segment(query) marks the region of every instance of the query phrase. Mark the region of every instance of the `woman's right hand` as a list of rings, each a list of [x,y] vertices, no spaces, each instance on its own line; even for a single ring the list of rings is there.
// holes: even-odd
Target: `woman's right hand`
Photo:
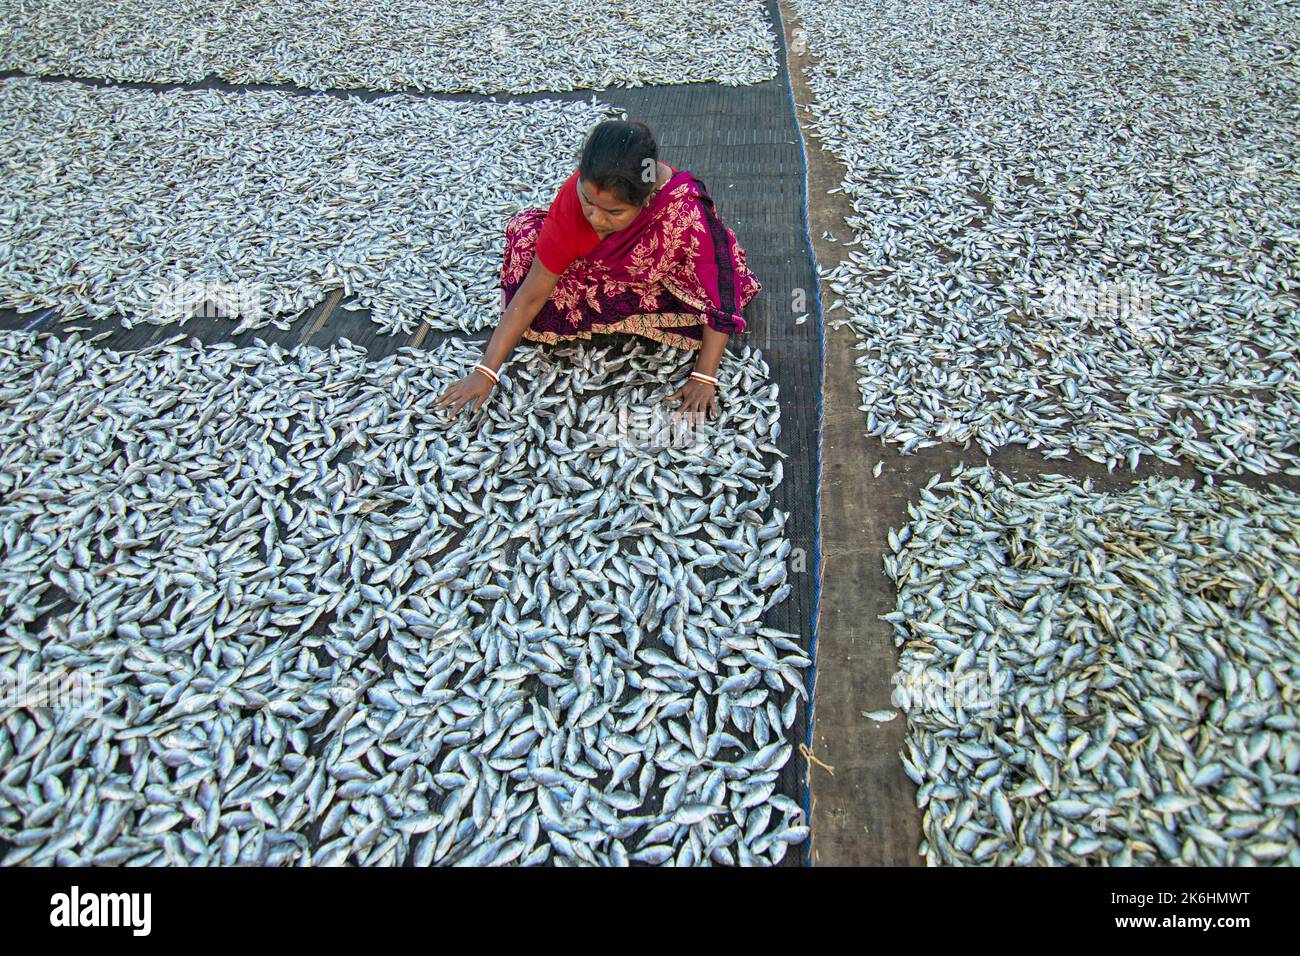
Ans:
[[[494,386],[493,382],[481,372],[472,371],[466,377],[448,386],[437,402],[437,408],[440,409],[451,406],[451,416],[457,415],[466,404],[472,403],[471,412],[477,412],[487,400]]]

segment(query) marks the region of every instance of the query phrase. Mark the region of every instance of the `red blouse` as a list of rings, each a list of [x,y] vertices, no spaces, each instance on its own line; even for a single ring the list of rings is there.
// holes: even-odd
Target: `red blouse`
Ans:
[[[600,238],[583,213],[577,191],[578,170],[575,170],[560,189],[550,207],[537,237],[535,254],[545,268],[556,275],[561,274],[576,259],[587,255],[599,244]],[[664,163],[673,175],[678,171]]]

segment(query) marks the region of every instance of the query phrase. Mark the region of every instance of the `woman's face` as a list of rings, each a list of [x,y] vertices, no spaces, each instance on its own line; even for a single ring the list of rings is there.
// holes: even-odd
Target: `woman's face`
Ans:
[[[588,221],[597,233],[604,235],[620,230],[631,224],[642,208],[628,203],[609,190],[602,190],[580,178],[577,182],[577,191],[583,212]]]

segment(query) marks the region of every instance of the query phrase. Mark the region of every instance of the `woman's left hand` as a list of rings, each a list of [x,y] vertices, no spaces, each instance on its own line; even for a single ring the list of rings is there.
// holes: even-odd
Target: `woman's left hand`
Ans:
[[[693,379],[689,379],[686,383],[673,393],[667,396],[664,401],[680,400],[680,406],[674,414],[674,419],[684,413],[689,415],[692,421],[703,421],[707,416],[706,410],[711,410],[715,418],[719,413],[716,397],[716,386]]]

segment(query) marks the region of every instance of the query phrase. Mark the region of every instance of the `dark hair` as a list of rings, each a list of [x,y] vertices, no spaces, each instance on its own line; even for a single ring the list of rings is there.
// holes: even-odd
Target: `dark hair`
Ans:
[[[612,191],[624,201],[635,206],[643,205],[657,182],[657,145],[649,127],[644,122],[609,120],[598,124],[587,137],[579,160],[579,177],[599,189]],[[644,178],[643,171],[649,169],[654,171],[648,181]]]

